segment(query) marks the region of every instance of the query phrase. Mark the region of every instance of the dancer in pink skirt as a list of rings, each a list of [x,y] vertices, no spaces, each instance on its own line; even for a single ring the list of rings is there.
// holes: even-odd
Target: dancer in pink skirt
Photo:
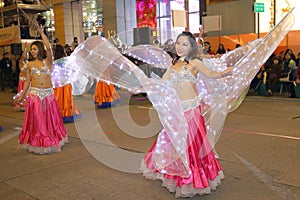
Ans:
[[[206,123],[202,115],[201,106],[201,96],[197,93],[196,84],[197,74],[201,73],[211,78],[221,78],[232,73],[232,66],[221,72],[212,71],[203,64],[197,57],[198,46],[194,36],[188,32],[184,32],[177,37],[175,46],[177,57],[175,57],[171,65],[162,79],[169,80],[178,94],[183,108],[184,119],[181,123],[182,131],[177,133],[187,140],[177,141],[178,148],[182,148],[182,155],[175,153],[177,151],[172,143],[172,139],[167,130],[163,129],[152,147],[147,153],[143,161],[141,168],[145,177],[152,179],[161,179],[165,187],[171,192],[175,192],[176,197],[190,197],[199,194],[206,194],[214,190],[224,176],[222,169],[214,153],[213,148],[207,140],[206,135]],[[181,158],[186,157],[186,159]]]
[[[51,46],[46,36],[43,32],[43,27],[39,25],[38,30],[41,35],[43,42],[35,41],[30,45],[30,57],[27,66],[27,73],[26,80],[22,94],[15,100],[15,104],[23,100],[30,84],[29,96],[27,100],[23,126],[19,138],[19,142],[22,148],[28,149],[31,152],[39,154],[45,154],[54,152],[58,152],[61,150],[61,146],[67,141],[67,137],[66,130],[63,123],[61,114],[54,93],[51,80],[51,70],[53,62],[53,55]]]

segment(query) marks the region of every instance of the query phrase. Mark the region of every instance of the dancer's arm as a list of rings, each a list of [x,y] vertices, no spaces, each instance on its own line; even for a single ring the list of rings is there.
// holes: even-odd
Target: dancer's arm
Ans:
[[[191,60],[190,63],[193,67],[195,69],[199,72],[203,74],[208,77],[215,79],[224,77],[228,75],[232,74],[233,67],[229,67],[223,71],[221,72],[214,71],[210,69],[206,66],[203,63],[203,62],[198,59],[193,59],[195,60]]]
[[[47,55],[46,60],[47,65],[50,69],[52,67],[53,61],[53,53],[51,45],[47,37],[44,33],[44,28],[41,24],[39,27],[38,25],[38,30],[42,38],[42,40],[46,48]]]

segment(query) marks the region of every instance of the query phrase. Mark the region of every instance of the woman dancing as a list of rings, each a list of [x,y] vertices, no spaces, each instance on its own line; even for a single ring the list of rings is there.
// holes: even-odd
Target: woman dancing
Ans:
[[[57,102],[54,95],[50,74],[53,62],[53,55],[51,46],[43,30],[43,26],[38,26],[38,30],[41,35],[43,42],[35,41],[30,45],[30,57],[27,65],[26,80],[22,94],[15,100],[15,103],[19,103],[24,98],[30,84],[29,95],[27,101],[22,129],[19,136],[19,142],[21,147],[29,150],[29,152],[33,152],[37,154],[45,154],[60,151],[64,143],[68,141],[66,130],[64,126]]]
[[[142,164],[142,170],[145,177],[152,179],[162,179],[163,186],[167,187],[170,192],[176,192],[176,197],[189,197],[198,194],[203,194],[210,193],[211,190],[215,190],[217,185],[220,184],[220,180],[224,177],[222,169],[212,149],[206,141],[206,128],[205,121],[201,113],[201,96],[198,95],[196,84],[197,74],[201,73],[208,77],[216,79],[232,74],[232,66],[221,72],[213,71],[206,67],[197,56],[198,47],[195,37],[189,32],[182,32],[177,38],[175,45],[177,55],[169,68],[163,77],[164,80],[169,80],[179,97],[184,111],[185,121],[182,121],[182,126],[186,126],[185,130],[187,139],[186,149],[189,171],[188,175],[183,176],[175,174],[181,174],[180,170],[186,170],[183,163],[179,159],[174,161],[165,157],[166,161],[171,163],[163,169],[158,169],[152,155],[158,150],[157,146],[165,146],[167,148],[172,145],[165,145],[170,143],[169,134],[163,129],[159,135],[164,135],[163,140],[157,140],[152,147],[147,153]],[[205,156],[201,158],[200,153],[203,145],[206,145],[205,150]],[[172,149],[165,149],[166,152],[172,151]]]

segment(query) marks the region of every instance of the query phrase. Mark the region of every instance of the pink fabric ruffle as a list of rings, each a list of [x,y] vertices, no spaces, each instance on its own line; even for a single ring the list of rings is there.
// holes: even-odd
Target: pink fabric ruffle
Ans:
[[[47,96],[41,101],[40,97],[32,94],[30,94],[28,98],[25,113],[24,119],[24,123],[19,137],[19,142],[22,148],[28,149],[30,151],[38,154],[42,154],[56,152],[60,151],[61,147],[64,143],[68,141],[66,132],[58,106],[57,102],[53,93]]]
[[[207,142],[206,135],[205,123],[201,113],[201,109],[199,105],[198,107],[185,111],[185,116],[188,127],[187,133],[188,135],[188,147],[186,151],[188,160],[188,162],[191,173],[189,177],[176,176],[168,174],[168,172],[173,174],[174,170],[174,165],[160,170],[156,168],[154,160],[152,156],[157,144],[155,142],[151,149],[146,154],[142,163],[141,168],[145,177],[151,179],[160,179],[163,181],[163,185],[171,192],[176,192],[176,197],[190,197],[197,194],[205,194],[210,193],[211,190],[215,190],[217,186],[224,177],[222,169],[217,159],[216,158],[212,149]],[[166,143],[168,143],[170,140],[163,129],[160,134],[164,134]],[[203,149],[208,150],[205,157],[201,158],[200,153]],[[202,148],[204,144],[206,147]],[[182,169],[179,168],[178,171]]]

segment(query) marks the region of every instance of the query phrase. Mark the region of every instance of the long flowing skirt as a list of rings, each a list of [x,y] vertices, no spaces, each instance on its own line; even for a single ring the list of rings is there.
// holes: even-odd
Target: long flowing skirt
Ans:
[[[68,141],[66,130],[64,126],[59,108],[53,92],[52,88],[43,89],[37,88],[31,88],[26,107],[24,118],[24,122],[19,137],[19,141],[21,148],[27,149],[31,152],[39,154],[43,154],[55,152],[59,152],[64,143]]]
[[[96,87],[94,97],[94,101],[98,108],[106,108],[111,107],[119,103],[120,99],[120,97],[113,84],[106,84],[105,82],[99,81],[98,80]]]
[[[74,121],[74,118],[80,118],[81,116],[80,111],[73,101],[72,89],[72,85],[70,84],[68,84],[61,87],[57,88],[54,89],[54,93],[57,101],[63,120],[65,123],[72,122]]]
[[[155,168],[156,164],[153,158],[153,155],[156,149],[157,144],[157,140],[146,154],[141,165],[141,169],[145,177],[151,179],[161,179],[163,182],[163,186],[167,188],[170,192],[174,192],[176,197],[190,197],[199,194],[207,194],[216,189],[217,185],[219,185],[224,176],[221,166],[216,158],[212,148],[208,147],[207,148],[206,137],[205,121],[201,113],[201,108],[199,105],[184,112],[184,113],[188,127],[187,133],[188,143],[186,153],[191,174],[187,177],[181,177],[180,175],[168,174],[168,168],[161,170]],[[170,139],[164,129],[159,134],[165,138],[163,143],[168,143]],[[206,145],[204,149],[208,150],[205,156],[200,156],[202,145]],[[165,151],[169,151],[166,148]]]

